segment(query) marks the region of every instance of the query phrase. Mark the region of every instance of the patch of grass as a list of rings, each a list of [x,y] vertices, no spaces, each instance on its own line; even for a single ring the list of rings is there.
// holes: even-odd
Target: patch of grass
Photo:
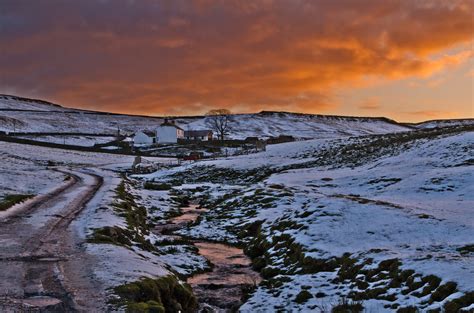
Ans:
[[[125,176],[116,189],[116,200],[112,205],[117,213],[124,218],[127,224],[127,228],[125,229],[115,226],[111,227],[109,226],[94,230],[93,234],[89,237],[88,241],[94,243],[107,243],[130,247],[135,244],[145,250],[152,252],[156,252],[156,248],[145,238],[150,232],[148,221],[148,217],[146,208],[137,204],[134,197],[127,189],[127,184],[133,184]]]
[[[474,303],[474,291],[467,293],[461,297],[459,298],[454,299],[444,304],[444,308],[445,312],[457,312],[462,308],[468,307],[469,306]]]
[[[147,181],[147,182],[144,183],[144,188],[148,190],[152,190],[163,191],[169,190],[173,187],[169,184],[165,183],[156,183]]]
[[[172,238],[170,239],[166,238],[162,240],[155,242],[155,245],[160,246],[180,245],[191,245],[192,243],[190,240],[183,237],[179,238]]]
[[[362,303],[358,302],[348,301],[347,299],[343,298],[342,298],[339,303],[332,308],[331,312],[334,313],[357,313],[362,312],[364,308],[363,307]]]
[[[362,268],[364,264],[357,265],[355,264],[357,260],[356,259],[352,259],[349,254],[345,253],[340,260],[341,266],[338,272],[339,279],[342,281],[348,279],[353,280]]]
[[[185,313],[190,312],[195,312],[197,308],[197,300],[192,291],[191,287],[184,283],[179,282],[177,278],[173,276],[167,276],[156,279],[144,278],[139,281],[126,284],[114,288],[115,294],[119,296],[118,304],[125,306],[127,312],[181,312]]]
[[[113,244],[123,246],[130,247],[132,243],[131,239],[133,236],[129,230],[123,229],[117,226],[106,226],[106,227],[95,229],[93,230],[93,234],[88,238],[88,242],[95,243],[100,243]]]
[[[176,192],[178,191],[173,190],[173,194],[174,194],[170,199],[174,202],[175,202],[178,207],[188,207],[190,204],[190,199],[187,195],[180,193]]]
[[[198,183],[203,182],[220,183],[249,184],[262,181],[274,173],[274,169],[267,167],[263,167],[245,170],[239,170],[228,168],[221,168],[214,166],[198,166],[186,171],[180,172],[173,175],[170,179],[175,180],[181,184],[190,183]],[[173,183],[172,183],[174,185],[178,185]]]
[[[444,300],[447,297],[453,293],[457,291],[457,283],[453,282],[448,282],[442,285],[441,285],[432,293],[430,298],[430,302],[436,302]]]
[[[422,280],[426,285],[420,293],[413,293],[413,295],[419,297],[423,297],[429,294],[434,290],[440,285],[441,279],[438,277],[434,275],[429,275],[424,277],[423,276]]]
[[[367,290],[360,292],[354,292],[349,294],[349,297],[355,300],[359,300],[378,299],[385,299],[385,297],[380,296],[384,294],[387,292],[388,288],[383,287],[379,287],[377,288],[367,289]]]
[[[470,244],[468,245],[467,245],[460,247],[456,249],[461,255],[465,255],[470,253],[474,253],[474,244]]]
[[[413,276],[408,277],[405,283],[407,287],[407,288],[402,290],[402,294],[406,295],[407,294],[422,287],[425,283],[422,281],[421,276],[422,275],[417,274],[411,275]]]
[[[4,196],[3,200],[0,200],[0,211],[4,211],[8,209],[16,204],[23,202],[35,196],[31,194],[10,194],[5,196]]]
[[[301,290],[297,295],[294,301],[299,304],[305,303],[306,302],[310,299],[314,297],[313,296],[309,291],[305,290]]]
[[[268,186],[270,187],[268,188],[276,189],[280,189],[280,190],[285,188],[285,186],[280,184],[272,184]]]

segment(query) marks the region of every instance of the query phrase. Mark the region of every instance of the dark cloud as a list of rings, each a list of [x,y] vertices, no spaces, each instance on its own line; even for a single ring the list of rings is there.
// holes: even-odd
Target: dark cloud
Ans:
[[[356,84],[363,78],[371,75],[388,79],[429,75],[448,66],[456,65],[471,57],[467,44],[472,40],[472,1],[350,0],[327,1],[299,0],[264,0],[248,1],[226,0],[165,1],[151,0],[56,0],[40,1],[0,1],[0,92],[14,90],[26,96],[42,97],[72,105],[94,109],[153,114],[170,113],[174,114],[203,112],[211,108],[228,107],[235,111],[251,111],[264,109],[296,110],[314,112],[334,107],[333,91],[337,86]],[[453,47],[458,47],[458,54],[449,56],[441,54]]]

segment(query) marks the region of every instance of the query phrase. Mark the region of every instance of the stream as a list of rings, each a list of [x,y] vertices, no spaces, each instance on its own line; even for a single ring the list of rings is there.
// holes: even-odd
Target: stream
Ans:
[[[260,275],[251,269],[251,260],[244,254],[242,249],[224,244],[198,240],[192,240],[193,244],[199,249],[199,254],[209,260],[214,266],[211,271],[191,276],[187,281],[191,286],[199,302],[199,312],[225,312],[234,311],[242,304],[241,299],[244,293],[244,289],[252,287],[259,284],[261,280]],[[200,208],[196,205],[190,205],[181,209],[182,215],[170,219],[168,224],[158,226],[156,229],[159,233],[169,235],[175,231],[186,227],[188,223],[196,221],[200,214],[204,213],[206,209]],[[172,234],[174,238],[180,238],[180,236]]]

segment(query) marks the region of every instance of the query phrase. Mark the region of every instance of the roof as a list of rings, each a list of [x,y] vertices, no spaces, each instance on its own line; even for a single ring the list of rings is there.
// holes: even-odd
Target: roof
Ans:
[[[188,130],[190,131],[185,131],[184,134],[185,137],[203,137],[208,136],[213,134],[212,130]]]
[[[156,137],[156,133],[152,131],[148,130],[142,130],[144,131],[140,131],[136,133],[135,132],[135,136],[140,132],[145,134],[146,135],[150,137]]]
[[[167,126],[174,127],[178,129],[183,130],[182,128],[175,124],[171,122],[166,121],[164,122],[159,126]]]

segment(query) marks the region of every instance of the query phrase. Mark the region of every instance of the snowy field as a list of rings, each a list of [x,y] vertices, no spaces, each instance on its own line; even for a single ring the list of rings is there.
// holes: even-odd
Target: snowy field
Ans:
[[[428,310],[461,308],[472,309],[474,285],[474,257],[472,249],[474,234],[474,176],[472,170],[474,162],[474,131],[466,128],[444,133],[426,131],[419,136],[403,135],[352,138],[348,140],[317,140],[274,145],[265,153],[194,164],[136,177],[156,182],[175,184],[177,190],[208,208],[201,221],[181,233],[191,237],[246,245],[246,253],[253,257],[254,265],[265,279],[242,307],[242,312],[269,312],[283,310],[298,312],[323,311],[346,304],[362,305],[367,312],[395,311],[402,308]]]
[[[0,142],[0,153],[2,162],[0,162],[0,196],[10,193],[35,194],[40,194],[45,192],[58,185],[64,179],[65,175],[52,170],[52,166],[92,167],[123,168],[129,168],[133,162],[134,156],[125,156],[96,153],[90,153],[57,149],[3,142]]]
[[[114,288],[144,278],[172,277],[181,282],[191,275],[210,269],[210,265],[193,244],[191,239],[208,240],[242,247],[264,280],[249,294],[240,310],[244,312],[327,312],[334,308],[361,308],[368,312],[393,312],[400,309],[425,311],[443,309],[447,312],[473,309],[474,239],[474,131],[469,121],[464,126],[440,128],[428,126],[424,130],[412,131],[383,119],[343,118],[272,113],[239,116],[235,126],[237,137],[318,134],[317,139],[268,146],[266,152],[223,159],[185,163],[178,167],[172,159],[145,158],[147,166],[154,162],[158,170],[150,174],[127,174],[135,157],[74,151],[0,142],[0,198],[10,194],[43,195],[65,184],[68,169],[103,177],[103,185],[70,227],[83,243],[81,247],[94,259],[92,278],[109,300],[114,297]],[[53,124],[52,114],[11,111],[1,111],[0,115],[31,131],[72,131],[77,126],[78,130],[113,131],[117,126],[116,116],[88,115],[79,122],[77,112]],[[197,221],[178,231],[180,238],[156,232],[190,202],[206,208]],[[60,110],[48,104],[23,101],[21,110]],[[136,118],[130,127],[140,127],[155,119],[121,116],[125,124]],[[192,128],[204,127],[203,119],[193,118],[177,121]],[[37,224],[49,216],[39,212],[27,221]],[[3,99],[0,103],[10,110],[21,100]],[[76,143],[87,145],[93,138],[79,137]],[[154,188],[144,188],[147,182]]]
[[[67,135],[55,136],[49,135],[51,136],[17,136],[20,138],[42,142],[54,143],[59,144],[81,146],[87,147],[91,147],[97,144],[102,144],[110,142],[116,139],[116,137],[108,136],[77,136]]]

